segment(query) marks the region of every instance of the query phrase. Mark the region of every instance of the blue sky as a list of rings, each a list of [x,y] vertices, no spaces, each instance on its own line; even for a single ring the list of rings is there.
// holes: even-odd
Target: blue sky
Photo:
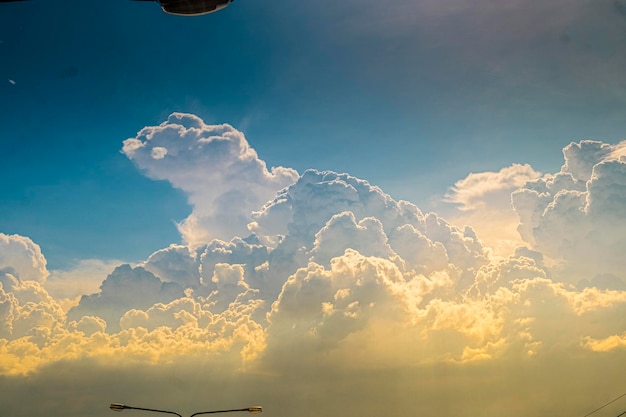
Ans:
[[[625,409],[623,364],[626,360],[626,76],[626,3],[622,0],[411,0],[277,1],[237,0],[219,13],[189,18],[164,14],[156,3],[126,1],[34,0],[0,4],[0,321],[0,405],[10,417],[111,416],[110,402],[190,413],[262,404],[269,417],[444,415],[482,417],[573,416],[615,417]]]
[[[208,123],[229,123],[242,131],[269,166],[280,165],[302,170],[313,168],[349,172],[382,187],[394,197],[411,200],[426,209],[432,196],[440,195],[471,171],[495,170],[514,162],[529,163],[538,170],[554,170],[561,162],[560,149],[572,140],[598,139],[613,143],[623,138],[625,97],[622,73],[626,19],[612,2],[551,2],[530,8],[525,2],[401,2],[392,6],[369,2],[319,2],[294,5],[286,1],[237,1],[220,14],[184,19],[163,14],[156,4],[124,1],[89,4],[78,1],[2,4],[0,37],[3,144],[7,157],[1,168],[6,179],[2,191],[2,231],[32,236],[45,248],[52,266],[61,267],[72,259],[101,257],[138,259],[176,238],[174,223],[189,214],[182,195],[164,184],[154,184],[142,177],[119,152],[121,142],[144,126],[161,123],[172,110],[196,113]],[[99,233],[98,243],[89,237]]]

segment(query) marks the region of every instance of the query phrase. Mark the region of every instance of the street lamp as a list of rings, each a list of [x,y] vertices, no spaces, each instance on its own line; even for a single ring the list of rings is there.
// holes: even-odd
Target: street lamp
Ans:
[[[110,409],[117,412],[120,412],[126,409],[140,410],[171,414],[177,415],[178,417],[182,417],[180,414],[170,411],[161,410],[144,408],[128,406],[123,404],[117,403],[114,403],[110,404]]]
[[[262,412],[262,407],[260,406],[252,406],[254,407],[250,407],[241,409],[221,410],[215,411],[211,411],[197,412],[191,415],[190,417],[192,417],[203,414],[223,413],[226,412],[244,412],[246,411],[252,414],[257,414]]]
[[[110,409],[117,412],[120,412],[127,409],[134,410],[138,410],[155,412],[171,414],[181,417],[181,415],[175,412],[163,410],[144,408],[129,406],[119,403],[110,403]],[[262,412],[262,406],[255,406],[251,407],[236,409],[220,410],[210,411],[196,412],[189,417],[205,414],[223,413],[232,412],[248,412],[252,414],[257,414]]]

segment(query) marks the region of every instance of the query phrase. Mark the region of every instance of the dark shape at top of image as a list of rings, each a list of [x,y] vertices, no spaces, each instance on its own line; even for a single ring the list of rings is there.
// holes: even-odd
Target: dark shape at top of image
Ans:
[[[228,6],[233,0],[133,0],[136,1],[155,1],[159,3],[164,11],[170,14],[187,16],[204,15],[218,11]]]
[[[175,15],[190,16],[204,15],[218,11],[228,6],[233,0],[133,0],[136,1],[150,1],[159,3],[163,10],[167,13]],[[0,0],[0,2],[8,2],[25,1],[27,0]]]

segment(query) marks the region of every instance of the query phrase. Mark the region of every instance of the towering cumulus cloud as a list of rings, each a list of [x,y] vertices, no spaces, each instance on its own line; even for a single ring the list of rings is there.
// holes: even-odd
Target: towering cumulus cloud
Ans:
[[[138,266],[122,265],[111,271],[96,293],[83,295],[75,306],[64,307],[45,291],[46,263],[37,246],[25,237],[0,235],[0,382],[13,393],[57,382],[60,374],[80,377],[104,392],[166,404],[193,402],[210,392],[218,399],[254,398],[273,406],[275,416],[315,413],[358,416],[369,410],[381,415],[408,412],[495,416],[539,415],[560,410],[569,416],[607,398],[623,376],[618,365],[626,359],[626,294],[623,252],[626,248],[626,163],[622,146],[591,142],[574,143],[564,148],[565,162],[558,174],[540,174],[529,166],[515,165],[496,173],[478,173],[458,182],[447,198],[467,210],[508,210],[519,217],[520,245],[505,256],[495,256],[471,226],[456,227],[435,213],[424,213],[411,202],[394,200],[381,189],[348,174],[308,170],[299,176],[287,167],[268,170],[239,132],[227,125],[209,126],[193,115],[174,114],[161,126],[144,128],[135,138],[124,141],[124,152],[151,178],[166,179],[187,193],[194,210],[180,227],[188,246],[174,244],[156,252]],[[568,404],[557,403],[545,392],[567,394]],[[111,385],[112,375],[126,375]],[[90,368],[93,380],[80,372]],[[86,399],[80,410],[90,409]]]
[[[234,234],[241,234],[245,232],[250,212],[272,197],[276,191],[294,182],[298,176],[295,170],[279,167],[267,169],[266,165],[249,146],[243,134],[227,124],[210,126],[194,115],[174,113],[162,125],[145,127],[135,137],[124,141],[123,152],[150,178],[170,181],[173,186],[185,192],[194,211],[179,227],[186,242],[193,245],[208,242],[213,238],[228,238]]]
[[[538,250],[555,259],[564,261],[556,276],[563,281],[576,283],[584,279],[602,287],[625,289],[624,274],[626,259],[623,254],[626,247],[626,158],[623,154],[623,144],[613,146],[595,141],[584,141],[579,143],[572,143],[563,150],[565,162],[560,171],[529,182],[512,194],[513,205],[520,219],[518,230],[523,238]]]
[[[46,265],[46,261],[39,246],[33,242],[28,238],[16,235],[10,236],[0,233],[0,271],[2,271],[10,273],[19,279],[44,283],[49,275]]]

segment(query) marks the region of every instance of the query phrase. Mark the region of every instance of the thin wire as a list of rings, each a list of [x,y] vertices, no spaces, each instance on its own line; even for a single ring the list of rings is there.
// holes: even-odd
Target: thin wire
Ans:
[[[593,414],[609,405],[613,403],[621,398],[626,396],[626,392],[618,397],[610,401],[596,409],[582,417],[587,417]],[[623,413],[619,415],[622,416],[620,415],[625,414]]]

